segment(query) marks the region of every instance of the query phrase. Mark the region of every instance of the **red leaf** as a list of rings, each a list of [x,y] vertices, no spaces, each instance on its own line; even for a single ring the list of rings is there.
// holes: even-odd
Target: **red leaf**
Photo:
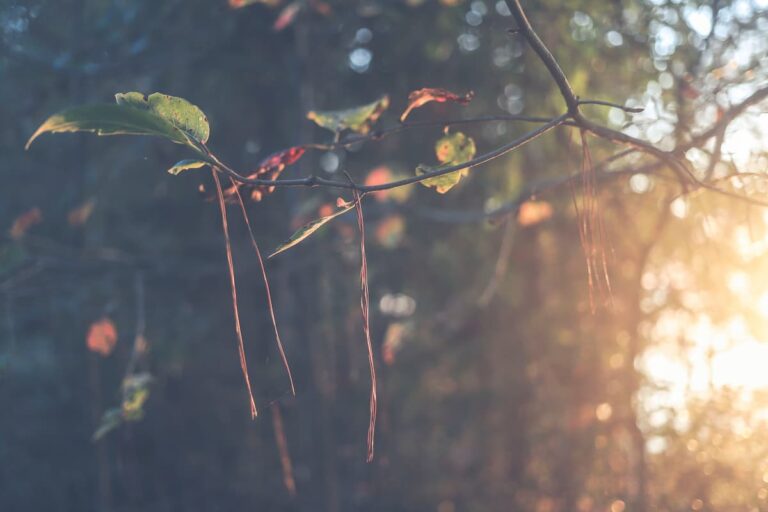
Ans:
[[[277,152],[265,158],[260,164],[256,172],[257,176],[274,171],[280,172],[288,165],[295,163],[298,159],[302,157],[305,152],[305,148],[301,146],[295,146],[282,151]]]
[[[430,102],[437,102],[441,103],[448,102],[455,102],[464,105],[468,104],[474,96],[474,92],[470,91],[462,96],[443,89],[435,88],[423,88],[410,93],[408,98],[409,102],[408,106],[400,118],[401,122],[405,121],[411,111],[424,105]]]
[[[245,177],[250,179],[259,178],[265,179],[273,181],[277,179],[286,166],[293,164],[301,158],[307,149],[301,146],[295,146],[284,150],[273,153],[267,157],[260,163],[258,168]],[[264,195],[274,192],[275,186],[254,186],[249,193],[252,200],[257,202],[261,200]],[[249,185],[237,183],[236,185],[226,188],[223,192],[226,202],[231,202],[235,199],[235,194],[237,190],[244,187],[251,188]]]
[[[88,349],[105,357],[109,355],[115,347],[117,340],[117,331],[113,322],[109,318],[105,317],[91,324],[86,339]]]
[[[393,177],[391,170],[385,166],[379,166],[368,173],[364,183],[365,186],[371,186],[382,185],[392,181]],[[377,201],[386,201],[389,191],[385,190],[371,193]]]

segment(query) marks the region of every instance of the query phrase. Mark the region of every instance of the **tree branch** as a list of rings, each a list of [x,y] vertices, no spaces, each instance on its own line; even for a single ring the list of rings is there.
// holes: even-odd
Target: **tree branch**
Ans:
[[[386,190],[416,183],[435,177],[440,176],[466,168],[484,164],[509,152],[519,147],[567,121],[568,114],[563,114],[555,118],[549,119],[546,123],[508,143],[463,163],[440,168],[422,174],[383,184],[366,186],[349,181],[344,182],[325,179],[314,175],[303,178],[278,180],[268,180],[243,176],[222,162],[206,148],[204,155],[215,170],[227,175],[239,183],[248,185],[293,187],[298,186],[322,186],[354,190],[363,193]]]

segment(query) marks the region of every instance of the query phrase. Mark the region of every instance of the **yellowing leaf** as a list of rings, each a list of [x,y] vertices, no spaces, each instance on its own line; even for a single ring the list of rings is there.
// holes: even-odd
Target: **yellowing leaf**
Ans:
[[[191,159],[186,159],[178,162],[168,169],[168,173],[173,175],[177,175],[186,170],[200,168],[210,164],[206,162],[201,160]]]
[[[312,221],[300,228],[287,240],[278,246],[268,258],[271,258],[280,253],[300,243],[314,233],[324,225],[335,218],[349,211],[355,207],[354,203],[348,203],[339,210],[331,214]]]
[[[442,165],[438,167],[419,165],[416,170],[416,174],[420,175],[463,163],[474,158],[476,151],[474,140],[461,132],[446,135],[438,140],[435,146],[435,151],[437,158]],[[426,179],[421,182],[424,186],[434,187],[438,193],[445,193],[458,183],[462,177],[468,174],[470,168],[464,168],[456,171]]]
[[[88,332],[86,340],[88,349],[105,357],[109,355],[115,347],[117,340],[117,332],[113,322],[108,318],[105,317],[91,325]]]
[[[443,89],[435,88],[423,88],[410,93],[408,98],[409,102],[407,107],[401,116],[400,121],[403,122],[407,118],[411,111],[424,105],[430,102],[455,102],[464,105],[468,104],[474,95],[473,90],[462,96]]]
[[[365,134],[370,130],[370,125],[376,122],[381,115],[389,107],[389,97],[386,95],[369,104],[358,107],[343,110],[329,111],[310,111],[307,115],[308,119],[312,120],[319,126],[338,133],[346,129]]]

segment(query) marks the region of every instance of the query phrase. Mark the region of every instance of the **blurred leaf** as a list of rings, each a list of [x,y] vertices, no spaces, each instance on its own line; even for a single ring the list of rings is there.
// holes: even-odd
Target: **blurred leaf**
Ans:
[[[520,207],[517,217],[518,224],[522,226],[529,226],[537,224],[550,218],[553,213],[553,209],[549,202],[543,201],[525,201]]]
[[[27,150],[34,140],[44,133],[78,132],[82,131],[93,132],[99,135],[144,135],[165,137],[179,144],[188,144],[188,140],[183,133],[166,120],[150,112],[122,105],[93,105],[69,108],[50,117],[36,130],[25,146]]]
[[[186,159],[178,162],[168,169],[168,173],[173,175],[177,175],[186,170],[200,168],[210,164],[204,161],[195,159]]]
[[[122,384],[123,400],[121,406],[107,410],[102,416],[100,424],[93,436],[93,441],[98,441],[108,433],[122,425],[124,422],[139,421],[144,417],[144,406],[149,396],[149,387],[152,381],[152,376],[148,373],[138,373],[126,377]]]
[[[115,94],[118,105],[128,106],[140,110],[145,110],[156,115],[169,123],[195,141],[202,143],[207,143],[210,133],[210,129],[207,118],[200,108],[194,105],[185,99],[160,93],[154,93],[145,98],[143,94],[138,92],[129,92]]]
[[[147,373],[139,373],[127,377],[123,383],[123,387],[124,397],[122,407],[123,418],[128,421],[136,421],[143,418],[144,412],[143,408],[149,396],[149,387],[152,381],[151,375]]]
[[[270,258],[300,243],[314,233],[324,225],[335,218],[349,211],[354,208],[354,203],[345,203],[341,208],[341,209],[331,214],[312,221],[302,227],[298,230],[287,240],[277,247],[269,257]]]
[[[105,317],[91,324],[86,339],[88,349],[101,355],[106,357],[111,353],[115,346],[117,341],[117,331],[115,326],[111,319]]]
[[[302,7],[302,3],[298,1],[294,1],[282,9],[278,17],[273,24],[273,30],[278,32],[283,30],[292,24],[295,20]]]
[[[475,155],[476,151],[476,147],[473,139],[460,132],[456,132],[445,136],[438,140],[435,146],[436,156],[442,165],[439,167],[432,167],[419,165],[416,170],[417,175],[438,170],[442,168],[460,164],[472,159]],[[434,187],[438,193],[445,193],[458,183],[462,177],[468,174],[470,168],[465,168],[443,175],[429,178],[421,182],[424,186]]]
[[[375,233],[376,239],[384,248],[393,249],[400,245],[404,235],[406,223],[404,217],[396,214],[388,216],[380,221],[377,226]]]
[[[368,172],[364,184],[366,186],[371,186],[382,185],[394,181],[405,178],[405,174],[393,172],[388,166],[380,166]],[[375,200],[381,202],[390,200],[399,203],[405,202],[410,196],[413,190],[413,187],[398,187],[392,189],[376,191],[371,193]]]
[[[114,408],[108,410],[103,413],[99,426],[92,436],[92,441],[97,441],[104,437],[108,433],[117,428],[121,425],[123,421],[122,410],[119,408]]]
[[[332,7],[326,2],[322,0],[309,0],[309,4],[315,12],[324,16],[329,16],[332,12]]]
[[[408,96],[409,103],[406,109],[401,116],[400,121],[403,122],[407,118],[411,111],[424,105],[430,102],[455,102],[464,105],[468,104],[474,95],[473,90],[462,96],[443,89],[435,88],[423,88],[412,92]]]
[[[365,134],[370,130],[370,125],[374,123],[389,106],[389,97],[386,95],[369,104],[358,107],[343,110],[331,111],[310,111],[306,117],[322,127],[338,133],[346,129]]]
[[[68,222],[71,226],[75,227],[84,225],[90,217],[96,205],[96,199],[90,198],[79,206],[71,210],[68,215]]]
[[[229,6],[234,9],[235,8],[240,8],[245,7],[249,5],[256,4],[262,4],[266,5],[270,7],[275,7],[279,5],[283,0],[229,0]]]
[[[41,210],[36,206],[20,215],[16,218],[9,232],[10,237],[15,240],[21,239],[33,225],[40,223],[43,219]]]
[[[406,324],[402,322],[396,321],[389,324],[384,335],[384,341],[381,348],[383,361],[390,366],[394,364],[397,353],[401,349],[406,329]]]

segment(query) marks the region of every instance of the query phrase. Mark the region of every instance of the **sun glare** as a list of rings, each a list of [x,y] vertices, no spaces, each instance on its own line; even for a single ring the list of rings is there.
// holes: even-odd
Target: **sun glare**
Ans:
[[[736,390],[740,403],[753,409],[758,406],[752,399],[755,394],[768,390],[768,339],[760,339],[760,331],[768,334],[768,276],[759,270],[747,271],[736,264],[733,270],[723,273],[724,301],[738,297],[745,308],[734,308],[728,317],[716,321],[707,313],[684,310],[672,310],[662,313],[645,334],[655,341],[638,362],[638,368],[648,377],[650,384],[641,402],[648,412],[651,424],[669,419],[669,409],[683,414],[689,401],[710,397],[725,389]],[[737,259],[744,263],[755,262],[768,256],[768,236],[756,238],[746,226],[737,226],[731,230]],[[668,263],[662,271],[644,278],[644,286],[651,296],[666,282],[678,282],[683,290],[691,284],[684,267]],[[762,223],[768,225],[768,214],[763,214]]]

